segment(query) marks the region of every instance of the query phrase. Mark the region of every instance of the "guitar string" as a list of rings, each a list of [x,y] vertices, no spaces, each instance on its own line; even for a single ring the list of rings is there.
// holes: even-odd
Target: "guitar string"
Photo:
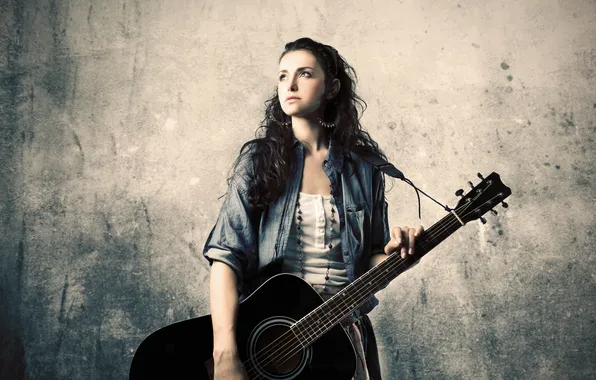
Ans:
[[[293,331],[293,327],[294,327],[300,322],[296,322],[290,330],[293,334],[284,333],[279,338],[272,342],[267,346],[260,350],[254,357],[255,364],[262,360],[262,356],[266,356],[266,355],[271,353],[271,346],[278,342],[278,344],[272,349],[276,350],[274,352],[278,353],[278,350],[283,348],[283,346],[280,347],[280,344],[290,348],[290,352],[284,351],[282,355],[278,355],[273,357],[265,358],[270,360],[266,361],[268,362],[260,363],[262,367],[271,363],[280,359],[286,359],[278,364],[281,364],[287,360],[294,355],[292,348],[294,347],[286,345],[288,343],[287,339],[283,339],[286,342],[279,342],[281,338],[292,338],[292,335],[294,335],[298,338],[297,334]],[[383,277],[385,277],[388,270],[393,270],[401,267],[401,264],[407,261],[404,259],[399,259],[388,268],[386,268],[386,271],[381,271]],[[436,225],[442,222],[445,222],[445,226],[437,232],[437,235],[442,233],[449,228],[452,223],[447,221],[447,217],[452,215],[450,214],[445,217],[440,221],[435,224]],[[323,309],[321,304],[321,306],[312,311],[301,319],[303,321],[307,320],[317,314]],[[324,325],[323,329],[327,330],[332,327],[336,324],[331,321],[328,325]],[[311,335],[306,338],[309,339],[318,334],[316,331],[311,331]],[[308,324],[302,331],[308,333]],[[369,283],[370,284],[381,276],[378,276],[377,278],[373,278]],[[354,287],[358,285],[358,280],[353,282]],[[462,208],[467,208],[469,204],[462,206]],[[328,300],[331,302],[337,295]],[[433,226],[428,229],[432,231]],[[304,347],[299,347],[298,351],[303,348]],[[421,244],[424,249],[425,244]],[[345,289],[341,292],[349,291]],[[317,332],[320,334],[321,329]],[[303,346],[302,342],[298,342]],[[256,367],[252,372],[256,371]],[[431,235],[428,235],[430,239]],[[391,268],[393,266],[397,268]],[[351,298],[357,298],[356,296]],[[333,310],[329,310],[328,313]],[[268,352],[262,352],[266,350]],[[367,291],[363,293],[368,293]],[[338,304],[337,306],[342,306]],[[396,252],[394,255],[398,253]],[[378,264],[381,265],[382,263]]]
[[[369,287],[374,284],[374,288],[375,287],[379,285],[383,283],[378,283],[378,281],[379,277],[386,277],[386,276],[389,272],[401,267],[401,263],[402,264],[407,260],[399,260],[389,265],[385,265],[389,267],[384,272],[386,273],[380,276],[374,277],[373,277],[369,283],[368,284]],[[455,220],[452,220],[445,223],[445,226],[442,227],[444,228],[437,233],[441,234],[445,232],[445,230],[451,227],[455,224],[456,226]],[[324,333],[340,321],[343,317],[339,318],[338,318],[334,322],[332,318],[331,320],[330,318],[328,326],[326,326]],[[319,313],[325,308],[323,307],[319,307],[308,314],[315,314]],[[310,315],[308,315],[301,319],[305,323],[309,316]],[[358,307],[363,301],[364,303],[365,299],[362,299],[358,304]],[[316,336],[318,332],[318,335],[321,335],[320,330],[314,334]],[[294,352],[287,353],[291,356],[294,355]],[[445,220],[440,221],[441,223],[447,220],[445,219],[447,218],[442,218]],[[277,358],[273,358],[273,360],[278,360],[279,356]],[[330,309],[327,312],[327,313],[334,310]],[[389,264],[390,260],[389,261],[388,259],[386,264]],[[339,303],[335,306],[342,306]],[[354,308],[354,303],[350,307]],[[472,213],[469,213],[464,216],[466,216]],[[349,312],[345,314],[347,315],[346,316],[350,313]],[[424,244],[422,244],[422,247],[424,247]],[[342,290],[345,292],[348,290]],[[308,338],[312,338],[312,334],[311,336]],[[461,221],[458,220],[460,223],[461,225]],[[468,208],[466,207],[461,207],[464,208]],[[286,358],[284,362],[287,360]],[[495,196],[493,199],[496,198]],[[310,345],[310,343],[307,344]],[[498,194],[501,195],[503,194]],[[383,263],[379,264],[380,265]],[[365,289],[367,288],[362,288]],[[288,355],[283,355],[286,356]]]
[[[451,214],[445,217],[440,221],[434,225],[430,227],[428,231],[432,235],[427,235],[430,239],[435,240],[432,234],[435,233],[434,235],[437,236],[441,235],[455,224],[455,225],[459,225],[453,220],[448,220],[448,218]],[[412,260],[410,259],[404,259],[393,263],[398,266],[393,268],[389,267],[383,271],[380,266],[378,270],[380,273],[374,277],[368,279],[369,285],[378,286],[384,283],[377,281],[381,278],[385,281],[390,271],[400,268],[402,263]],[[333,309],[325,306],[326,305],[322,305],[315,309],[301,319],[304,322],[297,322],[295,325],[307,323],[306,319],[312,317],[322,317],[315,315],[320,313],[327,308],[327,311],[324,311],[323,315],[333,311]],[[359,283],[364,281],[365,275],[354,281],[354,286],[358,286]],[[433,228],[442,222],[444,225],[440,227],[438,231],[432,231]],[[421,247],[428,252],[429,250],[426,243],[421,242]],[[334,299],[340,297],[337,295],[328,300],[327,304],[332,304]],[[468,203],[465,207],[460,207],[463,209],[457,211],[466,211],[462,210],[467,208],[472,204]],[[340,294],[343,293],[350,292],[347,286]],[[354,293],[355,297],[350,297],[357,299],[360,294]],[[385,262],[385,266],[389,266],[390,261],[386,263]],[[335,302],[338,304],[336,306],[342,306],[339,302]],[[304,329],[307,330],[309,326],[305,326]],[[347,303],[343,301],[345,307]],[[462,224],[458,217],[457,221],[458,220]],[[312,332],[316,332],[311,329]],[[349,305],[352,307],[354,305]],[[364,301],[365,299],[361,300]]]
[[[366,291],[367,294],[371,290],[377,289],[377,291],[379,290],[378,286],[383,284],[383,282],[379,282],[379,277],[383,278],[388,276],[386,275],[391,275],[391,279],[395,278],[395,274],[390,273],[397,268],[401,267],[401,264],[405,261],[400,261],[396,263],[395,262],[396,266],[392,265],[387,267],[384,271],[385,273],[384,275],[377,276],[367,280],[368,284],[361,289]],[[348,306],[352,309],[362,304],[365,300],[365,298],[361,298],[360,302],[356,302],[358,297],[354,297],[357,299],[352,299],[349,301],[354,303]],[[327,309],[326,313],[333,312],[337,313],[337,311],[333,310],[333,307],[326,307],[322,305],[314,314],[318,314],[326,309]],[[339,318],[334,321],[333,319],[329,319],[327,314],[325,317],[327,317],[331,326],[335,325],[342,318]],[[458,225],[452,220],[447,226],[451,227],[453,224]],[[305,324],[308,322],[307,318],[303,318],[302,320]],[[340,309],[341,311],[341,303],[337,302]],[[378,274],[381,274],[383,271],[381,268]],[[313,341],[319,338],[317,336]],[[319,316],[319,318],[323,318],[323,316]],[[305,342],[309,344],[313,342]],[[349,290],[344,290],[345,293]],[[439,232],[442,234],[444,231]],[[466,216],[468,215],[470,214],[466,214]],[[460,220],[460,224],[462,224],[461,222]],[[342,294],[342,296],[344,295],[346,294]],[[346,315],[348,314],[350,313],[346,313]],[[329,329],[325,329],[325,331],[327,330]],[[321,331],[320,329],[318,333]],[[329,301],[332,302],[332,300]],[[332,305],[335,306],[337,305]],[[308,337],[311,338],[313,337]]]
[[[277,346],[273,348],[275,353],[280,353],[278,350],[283,348],[284,343],[291,351],[282,353],[273,357],[269,357],[267,362],[261,363],[261,366],[270,364],[272,361],[276,361],[280,358],[285,359],[284,362],[290,357],[294,355],[292,351],[292,345],[288,346],[288,340],[283,338],[292,338],[292,336],[296,336],[296,338],[300,339],[298,335],[293,329],[299,324],[301,325],[305,323],[307,319],[311,319],[318,314],[324,309],[324,303],[300,319],[304,322],[297,322],[290,328],[291,334],[285,333],[255,354],[252,360],[258,362],[264,356],[266,356],[271,353],[272,345]],[[360,290],[368,290],[381,284],[377,280],[381,279],[386,280],[388,273],[397,269],[401,269],[402,264],[410,259],[399,259],[394,262],[386,263],[388,267],[383,270],[379,269],[380,271],[379,275],[371,279],[367,285],[367,287],[364,287]],[[443,223],[444,223],[434,235],[437,236],[442,234],[454,225],[458,225],[459,221],[454,218],[448,218],[453,215],[449,214],[429,228],[429,232],[434,227]],[[336,317],[337,321],[330,320],[328,324],[324,325],[322,329],[314,330],[307,325],[302,330],[303,333],[309,333],[309,335],[303,334],[303,338],[310,339],[314,336],[321,335],[321,330],[326,332],[345,316],[340,317],[342,318]],[[349,304],[342,300],[342,302],[337,302],[337,305],[334,305],[334,309],[342,309]],[[470,206],[471,206],[472,202],[462,205],[460,210],[455,209],[461,213]],[[356,293],[350,298],[356,299],[364,293],[365,295],[369,291],[361,291],[360,294]],[[344,293],[349,290],[344,289],[329,300],[329,302],[336,298],[339,294]],[[356,287],[362,278],[361,276],[360,278],[353,282],[352,285]],[[426,244],[421,241],[421,247],[426,250]],[[327,314],[333,311],[333,309],[329,309],[323,314]],[[429,239],[434,240],[432,234],[427,236]],[[299,341],[302,347],[298,349],[303,349],[304,345]],[[363,299],[358,303],[360,304],[367,299]],[[354,302],[352,302],[350,307],[354,307]],[[285,342],[279,342],[282,338]],[[396,255],[397,251],[393,254]],[[382,265],[383,263],[378,264]]]
[[[299,338],[295,331],[292,329],[301,322],[297,322],[289,330],[294,334],[288,334],[287,332],[283,334],[275,340],[255,354],[253,358],[254,362],[260,364],[261,367],[268,365],[272,362],[280,360],[280,358],[285,360],[278,364],[281,364],[287,360],[295,354],[292,349],[294,347],[286,345],[289,343],[287,339],[282,339],[285,341],[280,343],[280,339],[285,338],[289,338],[291,339],[293,335]],[[446,225],[439,229],[435,235],[439,235],[446,231],[453,224],[451,221],[447,221],[447,218],[452,215],[450,214],[441,220],[434,225],[429,228],[430,232],[434,226],[438,225],[443,222]],[[408,260],[403,259],[399,259],[395,262],[391,263],[390,268],[386,268],[386,271],[381,271],[384,280],[388,270],[394,270],[400,268],[403,263]],[[263,363],[258,363],[263,359],[262,357],[272,353],[272,348],[274,353],[279,353],[278,350],[282,349],[284,344],[285,344],[287,348],[290,348],[290,352],[285,351],[279,355],[273,357],[265,358],[270,360]],[[314,316],[319,313],[322,309],[323,304],[300,319],[304,321]],[[329,323],[328,325],[324,325],[323,329],[328,330],[337,323]],[[311,334],[306,338],[309,339],[316,335],[318,331],[311,331]],[[356,287],[362,278],[362,277],[351,284]],[[328,301],[330,302],[337,297],[340,293],[337,294]],[[369,283],[369,285],[375,280],[382,276],[378,276],[377,278],[373,278]],[[469,203],[461,207],[464,209],[468,207],[471,204]],[[251,365],[251,372],[258,370]],[[302,330],[308,333],[308,325]],[[303,347],[298,348],[298,351],[305,346],[299,340],[299,342]],[[421,244],[424,249],[426,244]],[[433,239],[430,234],[428,236],[429,238]],[[385,260],[386,264],[390,264],[389,263],[386,262],[390,260]],[[345,289],[342,292],[350,291]],[[344,306],[348,305],[344,301]],[[271,347],[272,345],[276,345],[276,347]],[[359,293],[354,295],[360,295]],[[357,298],[356,296],[351,298]],[[328,313],[333,310],[329,310]],[[320,334],[321,329],[318,332]],[[342,306],[338,304],[337,306]],[[398,253],[396,252],[394,255]],[[380,263],[380,265],[384,263]],[[250,374],[254,375],[253,373]]]
[[[385,283],[389,283],[385,280],[388,278],[386,277],[395,278],[393,271],[397,269],[401,269],[402,264],[407,260],[398,260],[391,264],[391,260],[387,260],[385,269],[379,267],[379,273],[373,277],[367,280],[368,284],[359,289],[365,291],[365,294],[369,293],[371,289],[377,288],[379,286]],[[340,310],[346,306],[346,302],[339,302],[336,300],[335,304],[331,307],[323,305],[316,309],[312,311],[312,315],[308,315],[301,319],[303,321],[295,324],[304,324],[308,323],[308,319],[313,319],[312,317],[322,318],[321,312],[329,314],[331,312],[335,313],[335,314],[339,315],[335,309],[339,308]],[[353,308],[357,307],[363,303],[366,299],[361,297],[360,294],[356,293],[355,292],[355,296],[350,298],[348,303],[353,303],[348,307]],[[459,226],[454,220],[449,220],[445,219],[443,220],[447,222],[442,228],[435,236],[442,235],[446,230],[454,225]],[[330,327],[336,324],[344,317],[339,316],[334,321],[333,318],[328,319]],[[314,336],[319,335],[321,329],[314,331],[311,327],[310,331],[312,335],[307,338],[312,338],[314,332]],[[346,294],[342,294],[350,291],[348,289],[344,289],[341,294],[342,297]],[[330,299],[328,303],[333,304],[333,300]],[[420,245],[426,250],[425,244]],[[364,277],[360,277],[361,281],[360,282],[364,281]],[[305,330],[309,330],[307,326],[305,326]],[[307,345],[311,343],[306,341]],[[360,301],[356,300],[360,297]],[[378,281],[381,279],[385,281]],[[469,212],[466,216],[470,215]],[[467,208],[466,206],[461,208]],[[346,315],[350,313],[348,312]]]

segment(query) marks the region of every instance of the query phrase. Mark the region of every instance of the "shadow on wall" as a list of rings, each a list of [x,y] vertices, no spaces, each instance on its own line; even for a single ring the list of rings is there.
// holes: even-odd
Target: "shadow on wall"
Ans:
[[[22,341],[17,332],[12,328],[13,324],[11,322],[7,311],[9,310],[8,303],[6,297],[2,288],[0,288],[0,379],[13,380],[22,380],[26,378],[25,371],[26,366],[24,349]]]

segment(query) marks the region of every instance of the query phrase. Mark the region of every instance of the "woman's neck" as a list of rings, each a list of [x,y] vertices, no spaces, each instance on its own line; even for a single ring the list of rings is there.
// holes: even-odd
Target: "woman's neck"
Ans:
[[[315,154],[328,149],[328,141],[325,135],[325,132],[320,124],[312,120],[304,118],[292,117],[292,127],[294,136],[304,144],[309,152]]]

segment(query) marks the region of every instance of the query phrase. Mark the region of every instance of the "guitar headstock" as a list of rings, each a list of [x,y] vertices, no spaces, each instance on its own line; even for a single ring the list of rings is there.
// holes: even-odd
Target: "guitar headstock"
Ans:
[[[462,197],[454,210],[464,223],[477,219],[480,219],[483,224],[487,221],[481,216],[489,211],[493,212],[496,216],[497,212],[492,208],[501,203],[504,208],[509,207],[504,201],[511,193],[511,189],[503,184],[498,174],[494,172],[485,178],[479,173],[476,175],[483,181],[475,186],[470,182],[468,182],[472,188],[465,196],[462,189],[458,190],[455,194]]]

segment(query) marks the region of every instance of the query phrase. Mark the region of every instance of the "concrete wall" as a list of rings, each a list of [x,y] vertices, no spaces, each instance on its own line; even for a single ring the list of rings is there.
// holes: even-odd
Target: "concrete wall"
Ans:
[[[0,366],[0,377],[39,379],[124,379],[135,348],[147,334],[170,323],[208,313],[208,267],[200,251],[219,210],[226,174],[242,142],[252,137],[263,114],[263,103],[276,86],[277,59],[285,43],[305,35],[335,46],[359,74],[358,90],[369,106],[361,122],[413,182],[444,203],[455,206],[455,190],[477,182],[476,173],[498,172],[513,192],[508,209],[466,226],[379,294],[381,305],[371,314],[378,336],[383,371],[387,379],[586,379],[596,377],[596,275],[595,236],[596,2],[587,0],[467,1],[321,1],[282,2],[125,0],[33,1],[0,0]],[[418,220],[415,190],[397,181],[388,194],[391,225],[433,225],[445,212],[427,199],[422,199],[422,220]]]

